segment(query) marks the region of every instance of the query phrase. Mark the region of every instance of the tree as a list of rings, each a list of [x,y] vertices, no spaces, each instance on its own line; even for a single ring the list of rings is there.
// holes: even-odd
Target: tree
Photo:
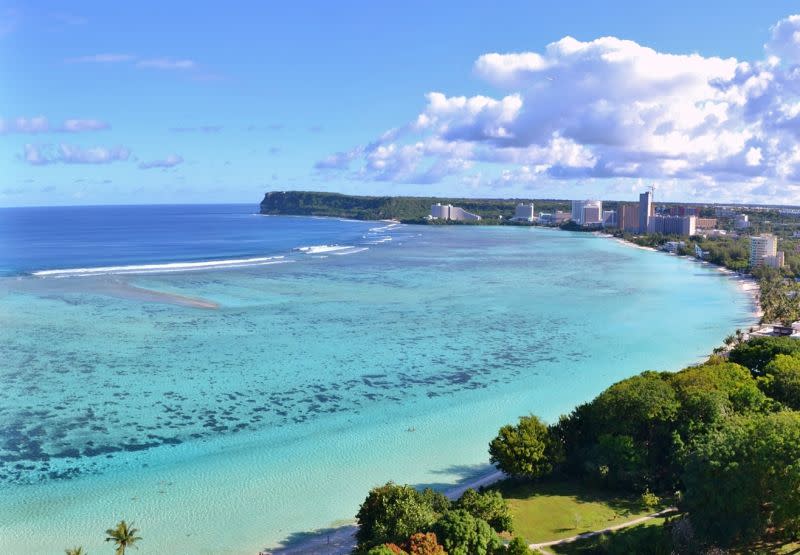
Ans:
[[[533,553],[523,539],[519,537],[514,537],[508,545],[506,549],[506,555],[532,555]]]
[[[87,555],[87,551],[84,551],[83,547],[79,546],[80,547],[69,548],[65,550],[65,554],[68,555]]]
[[[611,457],[610,461],[616,463],[620,472],[615,473],[613,467],[609,465],[609,479],[616,480],[617,484],[641,490],[646,485],[665,486],[670,480],[670,461],[673,450],[673,429],[680,405],[674,389],[669,381],[669,374],[649,371],[616,383],[600,394],[590,405],[597,447],[593,449],[597,456]]]
[[[649,440],[656,428],[663,424],[671,422],[676,416],[679,406],[674,390],[668,381],[668,375],[655,372],[645,372],[639,375],[617,382],[600,394],[592,403],[597,419],[601,422],[605,433],[631,436],[636,440]]]
[[[790,537],[800,530],[800,412],[785,411],[766,415],[733,416],[694,443],[686,467],[683,478],[685,489],[683,504],[698,535],[709,542],[727,546],[760,539],[769,527]]]
[[[489,448],[490,460],[498,468],[509,475],[521,477],[538,478],[551,472],[553,467],[550,457],[551,440],[548,428],[538,417],[532,415],[520,417],[517,425],[506,425],[500,429],[497,437],[491,441]]]
[[[765,368],[765,376],[759,380],[767,394],[778,401],[795,410],[800,410],[800,356],[794,356],[779,354]]]
[[[730,361],[741,365],[756,373],[761,373],[767,365],[779,354],[800,354],[800,342],[793,338],[787,337],[755,337],[735,347],[731,352],[729,358]]]
[[[462,508],[445,513],[433,526],[433,531],[449,555],[492,555],[502,549],[502,543],[486,521],[474,517]]]
[[[137,535],[139,530],[133,526],[133,521],[129,526],[124,519],[119,522],[115,528],[111,528],[106,531],[107,536],[105,541],[114,543],[116,547],[115,555],[125,555],[127,547],[136,547],[136,545],[142,538]]]
[[[361,506],[356,516],[359,526],[356,536],[360,548],[367,548],[387,543],[402,543],[415,533],[428,530],[430,526],[437,518],[439,514],[431,507],[431,500],[434,496],[426,497],[409,485],[397,485],[390,482],[383,486],[373,488]]]
[[[513,521],[509,507],[499,491],[491,490],[479,493],[470,487],[463,493],[461,497],[456,503],[456,508],[463,509],[470,513],[473,516],[484,520],[496,531],[512,531],[513,527]]]
[[[442,545],[439,544],[436,534],[430,532],[428,533],[420,533],[412,535],[409,539],[408,546],[408,551],[410,555],[447,555]]]
[[[406,551],[394,544],[384,544],[373,547],[366,552],[367,555],[409,555]]]
[[[675,391],[680,407],[677,418],[679,430],[685,438],[693,433],[702,432],[707,426],[732,413],[740,413],[759,412],[765,410],[769,404],[768,400],[758,387],[749,370],[739,364],[718,362],[687,368],[668,377]]]

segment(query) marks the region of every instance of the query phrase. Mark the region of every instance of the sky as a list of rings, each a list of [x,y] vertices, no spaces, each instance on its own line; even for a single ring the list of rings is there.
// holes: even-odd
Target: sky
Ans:
[[[578,1],[472,2],[420,1],[162,2],[0,1],[0,206],[107,204],[257,202],[266,191],[298,189],[367,194],[489,197],[634,199],[648,185],[655,184],[657,200],[800,204],[800,15],[800,4],[788,1]]]

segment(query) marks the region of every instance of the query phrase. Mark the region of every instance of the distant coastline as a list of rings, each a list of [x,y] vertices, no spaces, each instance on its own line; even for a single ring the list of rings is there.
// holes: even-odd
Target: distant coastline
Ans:
[[[481,199],[401,196],[360,196],[337,193],[306,191],[274,191],[266,193],[260,205],[260,214],[267,215],[330,217],[360,220],[391,221],[414,225],[506,225],[562,229],[557,225],[544,225],[536,223],[512,221],[515,208],[519,202],[532,202],[532,199]],[[477,221],[454,221],[428,218],[432,205],[437,203],[458,205],[482,217]],[[763,313],[760,302],[758,282],[753,278],[709,261],[693,259],[698,262],[714,265],[721,271],[742,280],[739,287],[752,297],[755,315],[758,319]],[[541,199],[535,201],[538,207],[547,210],[568,210],[570,201],[563,199]],[[614,239],[625,245],[646,250],[659,251],[654,248],[637,244],[622,237],[601,232],[593,231],[597,235]]]

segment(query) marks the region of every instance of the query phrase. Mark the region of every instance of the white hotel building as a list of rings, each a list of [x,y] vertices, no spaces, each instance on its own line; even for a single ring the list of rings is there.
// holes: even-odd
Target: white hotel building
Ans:
[[[602,224],[603,216],[602,201],[596,200],[572,200],[572,220],[579,225],[591,225]]]

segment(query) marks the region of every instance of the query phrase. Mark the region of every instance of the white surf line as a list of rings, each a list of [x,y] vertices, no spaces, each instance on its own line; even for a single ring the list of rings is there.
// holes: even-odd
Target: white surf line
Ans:
[[[297,247],[293,249],[294,251],[309,254],[330,253],[343,250],[347,250],[352,249],[357,247],[349,245],[313,245],[309,246]]]
[[[94,275],[117,273],[147,273],[194,270],[242,266],[282,262],[283,256],[274,256],[272,257],[257,257],[241,259],[234,259],[193,262],[177,262],[173,263],[115,266],[63,269],[45,270],[33,272],[33,276],[46,277]]]

